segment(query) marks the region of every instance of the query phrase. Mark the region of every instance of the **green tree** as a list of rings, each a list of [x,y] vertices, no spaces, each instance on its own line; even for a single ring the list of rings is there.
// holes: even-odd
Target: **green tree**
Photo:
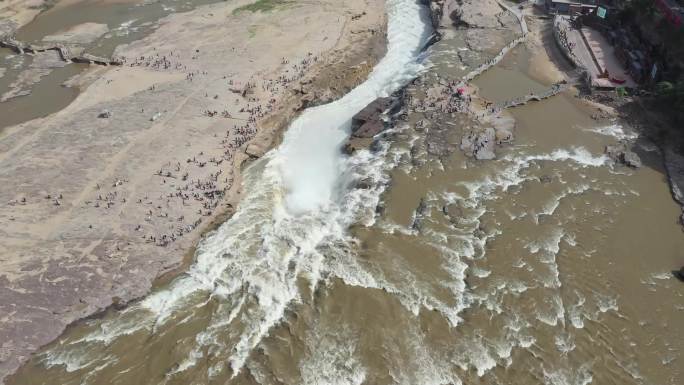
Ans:
[[[676,124],[680,124],[684,123],[684,78],[682,78],[676,82],[663,81],[658,83],[655,88],[657,101],[659,106],[664,109],[664,112],[671,116]]]

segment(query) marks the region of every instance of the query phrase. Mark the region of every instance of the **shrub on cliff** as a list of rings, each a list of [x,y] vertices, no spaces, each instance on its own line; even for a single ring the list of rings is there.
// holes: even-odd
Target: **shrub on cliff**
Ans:
[[[684,123],[684,78],[681,79],[675,83],[666,81],[660,82],[655,86],[658,102],[668,110],[666,111],[670,113],[676,124],[680,124]]]

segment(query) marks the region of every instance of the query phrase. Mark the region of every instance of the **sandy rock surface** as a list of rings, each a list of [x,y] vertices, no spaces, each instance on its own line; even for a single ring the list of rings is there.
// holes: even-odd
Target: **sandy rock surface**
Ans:
[[[471,156],[478,160],[490,160],[495,158],[496,131],[493,128],[489,127],[480,131],[472,131],[464,135],[461,142],[461,150],[465,152],[467,156]]]

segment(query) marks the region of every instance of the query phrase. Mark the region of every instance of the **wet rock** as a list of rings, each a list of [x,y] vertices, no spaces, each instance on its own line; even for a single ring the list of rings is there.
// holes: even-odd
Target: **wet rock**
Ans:
[[[176,362],[166,371],[166,375],[168,376],[176,372],[180,367],[180,363]]]
[[[681,192],[684,191],[684,156],[671,147],[666,147],[664,150],[664,163],[667,171],[667,175],[672,195],[675,200],[682,208],[682,213],[680,216],[680,224],[684,225],[684,194]]]
[[[611,159],[615,161],[619,161],[620,155],[624,148],[623,146],[611,145],[609,145],[605,147],[605,152]]]
[[[409,152],[409,154],[412,162],[413,161],[420,156],[420,148],[417,144],[413,144],[410,149]]]
[[[127,304],[128,303],[118,296],[114,296],[113,298],[112,296],[112,302],[111,307],[116,310],[122,310],[126,308]]]
[[[507,127],[498,127],[495,129],[495,133],[496,143],[498,144],[509,143],[513,141],[513,133],[511,129]]]
[[[347,155],[352,155],[358,150],[365,149],[369,148],[373,142],[372,138],[364,138],[350,137],[347,141],[342,148],[342,152]]]
[[[629,167],[635,168],[639,168],[642,166],[642,162],[639,156],[635,153],[631,151],[628,151],[623,154],[623,159],[625,164]]]
[[[363,138],[371,138],[385,130],[385,123],[380,120],[372,120],[364,123],[352,134],[354,137]]]
[[[382,145],[383,142],[380,140],[373,140],[368,147],[369,147],[370,151],[374,153],[376,153],[381,150],[383,146]]]
[[[342,153],[343,153],[350,156],[356,152],[357,148],[349,141],[345,143],[345,144],[342,148]]]
[[[514,135],[515,121],[513,117],[506,115],[499,115],[494,118],[492,122],[494,128],[496,133],[496,144],[512,143],[514,139]]]
[[[479,160],[489,160],[495,158],[495,149],[496,131],[491,127],[479,132],[470,132],[462,138],[461,144],[461,148],[466,154],[466,155],[474,157]]]
[[[392,104],[392,98],[386,97],[382,97],[375,100],[355,115],[352,119],[352,133],[354,134],[362,126],[367,122],[378,121],[382,121],[381,117],[384,111],[388,110]]]
[[[295,111],[299,111],[303,110],[307,108],[318,106],[323,104],[327,104],[335,99],[334,94],[329,90],[318,90],[309,85],[305,86],[295,93],[305,95],[301,97],[299,106],[295,108]]]
[[[384,202],[380,202],[376,207],[375,212],[379,215],[383,215],[385,212],[386,207],[385,206]]]
[[[416,215],[420,215],[420,216],[424,215],[427,209],[427,205],[425,199],[426,198],[421,198],[418,206],[416,210]]]
[[[684,265],[679,271],[675,271],[674,270],[673,275],[681,281],[684,282]]]
[[[597,112],[593,113],[590,117],[594,120],[602,120],[609,119],[613,116],[610,113],[601,109],[598,109]]]
[[[474,155],[476,159],[481,160],[488,160],[495,159],[496,156],[495,156],[493,144],[490,144],[490,141],[475,151]]]
[[[373,182],[371,178],[369,177],[370,178],[365,178],[356,182],[355,188],[360,189],[369,189],[373,186]]]
[[[471,132],[466,134],[462,137],[460,149],[463,151],[469,156],[472,156],[475,148],[475,144],[476,142],[477,136],[475,133]]]
[[[458,223],[461,218],[465,216],[461,207],[456,204],[448,204],[444,206],[443,205],[442,210],[443,214],[448,218],[451,223]]]
[[[642,166],[642,163],[640,158],[637,154],[632,151],[628,150],[626,144],[619,144],[617,145],[610,145],[606,146],[605,151],[606,155],[612,159],[616,163],[625,165],[632,168],[638,168]]]
[[[383,122],[383,115],[393,116],[400,112],[402,104],[402,92],[398,92],[391,97],[382,97],[377,99],[372,102],[352,118],[352,134],[354,135],[361,136],[361,130],[370,123],[374,123],[374,127],[381,131],[384,127],[381,130],[379,125],[375,124],[377,122]]]
[[[295,111],[301,111],[312,106],[313,102],[313,97],[307,96],[309,97],[305,97],[301,98],[299,106],[295,108]]]
[[[431,21],[433,28],[433,29],[437,30],[440,24],[440,21],[442,17],[442,13],[443,1],[431,1],[429,5],[430,7],[430,11]]]
[[[342,148],[342,152],[349,155],[362,148],[370,148],[374,152],[379,144],[371,139],[375,137],[387,129],[389,125],[383,118],[384,113],[393,111],[398,112],[400,105],[398,98],[390,97],[384,97],[375,100],[358,113],[352,118],[351,133],[350,137]]]
[[[421,198],[419,204],[414,213],[414,217],[413,222],[411,226],[412,229],[420,231],[422,227],[422,222],[424,218],[425,214],[427,210],[427,204],[425,200],[425,198]]]

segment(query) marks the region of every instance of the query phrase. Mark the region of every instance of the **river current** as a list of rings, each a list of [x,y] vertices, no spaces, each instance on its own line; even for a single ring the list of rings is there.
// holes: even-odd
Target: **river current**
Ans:
[[[10,380],[10,384],[534,384],[562,385],[609,384],[678,384],[683,372],[681,327],[684,323],[684,287],[669,274],[684,243],[656,149],[646,141],[636,142],[647,167],[635,171],[613,165],[603,154],[603,146],[635,134],[616,123],[597,123],[570,93],[514,110],[517,143],[501,151],[497,160],[477,163],[457,152],[442,158],[429,154],[425,132],[414,129],[419,114],[411,113],[369,151],[361,150],[348,158],[339,149],[349,133],[351,117],[377,97],[391,94],[427,71],[456,76],[444,60],[458,43],[447,39],[422,54],[431,32],[426,8],[411,0],[388,0],[388,53],[364,83],[336,102],[307,110],[290,125],[280,146],[250,166],[245,175],[245,196],[234,216],[199,245],[195,262],[186,273],[140,302],[74,328],[38,354]],[[520,49],[507,57],[501,67],[525,78],[528,86],[545,86],[524,74],[525,51]],[[496,70],[479,80],[483,94],[496,101],[496,85],[505,85],[506,74]],[[455,130],[446,140],[457,144],[461,130]],[[420,84],[410,84],[405,92],[418,94]],[[457,128],[466,122],[442,121]]]

